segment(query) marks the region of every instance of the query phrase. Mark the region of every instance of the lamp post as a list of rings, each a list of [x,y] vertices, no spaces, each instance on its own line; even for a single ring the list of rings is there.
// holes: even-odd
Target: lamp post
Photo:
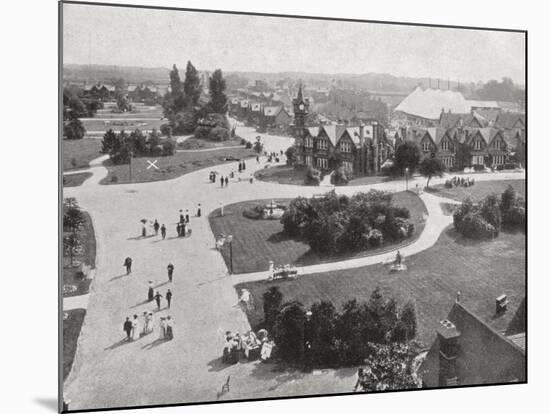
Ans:
[[[311,332],[311,327],[310,325],[312,314],[311,310],[309,310],[305,313],[304,324],[304,329],[303,327],[304,333],[304,371],[307,372],[311,370],[311,347],[312,345],[310,340]]]
[[[406,191],[408,191],[408,181],[409,169],[407,166],[405,169],[406,186]]]
[[[226,238],[226,240],[229,244],[230,252],[230,273],[233,274],[233,256],[232,247],[233,237],[232,235],[228,235]]]
[[[133,152],[131,151],[129,151],[129,182],[132,182],[132,162]]]

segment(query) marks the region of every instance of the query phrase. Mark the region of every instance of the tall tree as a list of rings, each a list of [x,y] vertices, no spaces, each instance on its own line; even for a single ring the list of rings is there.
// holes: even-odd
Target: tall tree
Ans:
[[[192,108],[198,105],[200,96],[202,92],[202,88],[200,82],[199,72],[197,70],[189,60],[187,64],[185,76],[185,80],[183,85],[183,89],[186,100],[187,107],[191,107]]]
[[[211,112],[223,114],[227,113],[227,97],[225,94],[226,87],[226,83],[221,69],[216,69],[213,73],[211,77],[210,76],[209,87],[210,95],[211,99],[209,104]]]
[[[171,111],[174,113],[178,112],[184,108],[185,104],[185,97],[181,81],[178,70],[176,65],[174,64],[171,73],[170,71],[171,102]]]
[[[78,118],[75,117],[64,123],[63,128],[63,135],[68,139],[82,139],[84,136],[86,131],[82,123]]]
[[[420,163],[419,171],[423,176],[427,178],[427,182],[426,187],[429,188],[429,183],[431,179],[435,176],[441,177],[445,170],[445,166],[440,159],[436,158],[426,158]]]
[[[395,170],[402,176],[406,168],[410,169],[409,170],[409,174],[412,174],[416,169],[420,160],[421,155],[420,153],[420,149],[417,144],[411,141],[405,141],[404,143],[398,146],[395,153],[394,166]]]
[[[279,313],[273,330],[274,334],[274,340],[278,347],[280,356],[284,361],[292,363],[302,363],[304,356],[304,340],[305,312],[301,303],[297,302],[291,302],[283,305]]]
[[[278,287],[273,286],[263,293],[263,299],[264,321],[265,326],[268,331],[272,330],[276,320],[278,314],[280,310],[283,299],[283,295],[280,291]]]

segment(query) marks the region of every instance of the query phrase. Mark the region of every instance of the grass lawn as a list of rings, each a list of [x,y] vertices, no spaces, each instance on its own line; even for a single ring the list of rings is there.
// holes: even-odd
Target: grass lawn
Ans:
[[[241,145],[241,138],[235,137],[229,140],[220,142],[203,139],[191,137],[182,142],[177,145],[177,149],[188,150],[204,149],[217,148],[222,148],[239,146],[244,147],[244,145]]]
[[[470,187],[463,187],[445,188],[443,184],[433,186],[430,191],[432,194],[447,198],[453,199],[459,201],[463,201],[469,197],[475,202],[479,201],[489,194],[494,193],[500,196],[510,184],[516,191],[518,195],[525,197],[525,180],[503,180],[501,181],[476,181],[474,185]]]
[[[100,152],[102,146],[101,144],[101,140],[95,139],[88,139],[84,138],[79,140],[63,140],[62,143],[63,165],[63,170],[66,171],[76,169],[80,169],[89,167],[89,162],[94,159],[99,157],[102,155]]]
[[[88,213],[83,212],[85,220],[79,234],[82,246],[82,253],[74,257],[73,260],[90,265],[93,268],[95,268],[96,244],[94,231],[91,219]],[[72,267],[70,265],[70,257],[64,257],[63,280],[63,285],[72,285],[76,287],[76,291],[69,294],[65,294],[64,296],[73,296],[85,294],[89,292],[89,287],[91,280],[83,277],[80,270],[80,266]]]
[[[272,182],[276,182],[280,184],[305,185],[304,182],[306,171],[305,169],[295,169],[294,167],[285,165],[280,165],[266,168],[262,170],[257,171],[254,175],[256,179],[264,181]]]
[[[306,171],[306,169],[295,169],[293,166],[281,165],[279,166],[269,167],[255,173],[255,178],[259,180],[274,182],[281,184],[301,185],[305,185],[304,182]],[[348,185],[360,185],[377,184],[382,182],[386,182],[393,179],[391,177],[383,176],[364,176],[351,179]]]
[[[223,163],[236,161],[228,161],[227,158],[245,159],[256,155],[252,150],[241,147],[239,148],[223,148],[218,151],[194,152],[195,153],[176,152],[175,155],[166,157],[141,157],[132,159],[132,182],[145,182],[160,181],[175,178],[194,171],[200,169]],[[117,165],[113,165],[108,159],[104,164],[108,170],[108,176],[100,182],[106,184],[129,183],[129,164]],[[154,168],[147,169],[148,165],[147,160],[153,161],[158,158],[156,165],[160,168],[158,170]],[[116,177],[116,181],[112,180]]]
[[[126,115],[120,119],[114,119],[107,121],[91,118],[82,119],[82,123],[85,129],[92,132],[99,131],[103,132],[112,129],[115,131],[119,131],[123,130],[130,132],[136,129],[147,130],[155,129],[160,130],[160,126],[168,121],[157,119],[153,119],[149,117],[142,119],[136,119],[130,115]]]
[[[211,228],[215,236],[222,234],[230,234],[234,235],[233,244],[233,268],[235,273],[244,273],[267,270],[269,260],[273,260],[276,266],[291,263],[299,265],[308,265],[341,260],[349,258],[378,254],[413,242],[421,233],[424,227],[423,215],[427,213],[424,204],[417,195],[409,192],[394,193],[393,204],[397,206],[404,206],[410,209],[412,221],[416,224],[416,233],[412,238],[404,240],[398,244],[384,245],[378,248],[343,255],[327,256],[320,256],[311,250],[307,243],[287,237],[283,232],[283,225],[277,220],[255,220],[244,217],[242,212],[246,209],[261,203],[265,203],[272,200],[258,200],[238,203],[230,205],[224,207],[224,216],[219,218],[219,209],[212,212],[209,218]],[[222,254],[228,267],[230,259],[228,249],[223,249]],[[291,200],[274,200],[277,202],[286,203]]]
[[[388,268],[382,265],[303,276],[294,281],[260,282],[243,283],[235,287],[239,293],[241,288],[247,288],[252,294],[254,307],[247,315],[253,328],[263,320],[263,308],[262,295],[270,286],[278,286],[284,296],[284,301],[298,300],[308,307],[318,300],[329,300],[340,310],[343,303],[349,299],[367,300],[374,289],[379,286],[385,296],[393,296],[400,304],[412,299],[416,305],[418,324],[418,337],[426,346],[434,339],[436,323],[446,317],[455,299],[457,291],[461,291],[461,302],[498,331],[505,331],[525,295],[525,266],[526,262],[525,247],[526,239],[523,233],[501,233],[496,240],[479,242],[465,239],[450,226],[440,237],[435,246],[419,254],[406,258],[407,271],[391,274]],[[495,316],[495,298],[504,293],[508,295],[509,311],[500,316]]]
[[[78,342],[78,338],[84,319],[86,312],[84,309],[75,309],[66,312],[68,316],[67,319],[63,319],[63,381],[66,379],[70,372],[76,351]]]
[[[79,186],[88,178],[92,176],[92,173],[87,172],[83,172],[83,173],[72,174],[63,176],[63,187],[72,187]]]

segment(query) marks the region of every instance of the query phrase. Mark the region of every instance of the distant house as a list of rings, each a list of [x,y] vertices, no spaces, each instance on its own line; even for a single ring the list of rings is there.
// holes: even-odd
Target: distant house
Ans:
[[[435,328],[437,335],[418,371],[422,379],[424,387],[437,387],[526,382],[525,323],[525,299],[516,312],[510,315],[511,320],[496,313],[493,318],[508,320],[509,325],[502,333],[468,309],[461,302],[454,303],[447,317],[439,322]]]
[[[481,128],[489,126],[485,118],[478,114],[477,112],[473,111],[472,113],[460,114],[448,112],[442,112],[439,119],[439,127],[446,128],[457,128],[464,127],[477,128]]]
[[[282,106],[267,106],[262,108],[262,115],[260,123],[262,127],[285,127],[289,126],[292,122],[292,118],[286,109]]]
[[[98,84],[85,85],[83,92],[83,97],[88,98],[95,99],[103,101],[112,100],[115,98],[115,93],[116,89],[115,86],[101,83],[101,82],[96,83]]]
[[[518,130],[525,129],[525,115],[516,113],[508,112],[501,112],[496,119],[494,124],[495,128],[501,128],[507,130]]]

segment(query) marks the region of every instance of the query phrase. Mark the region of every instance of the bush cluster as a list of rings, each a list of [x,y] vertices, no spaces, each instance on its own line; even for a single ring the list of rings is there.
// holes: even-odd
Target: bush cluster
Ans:
[[[455,211],[453,215],[454,226],[457,231],[466,237],[476,239],[484,239],[497,237],[502,227],[515,230],[525,230],[525,204],[523,199],[517,196],[513,187],[509,186],[503,193],[500,198],[493,194],[489,195],[478,204],[474,205],[470,199],[463,202]]]
[[[134,157],[151,155],[156,156],[169,156],[174,154],[175,148],[175,143],[170,139],[161,139],[156,130],[154,130],[147,136],[142,133],[139,129],[127,134],[124,130],[117,134],[110,128],[105,134],[102,143],[102,148],[101,152],[109,155],[113,163],[120,164],[129,162],[130,152]]]
[[[299,197],[291,201],[281,220],[285,232],[290,236],[305,240],[315,252],[330,254],[342,252],[350,252],[377,247],[386,242],[395,242],[414,235],[414,225],[407,220],[411,215],[406,208],[392,206],[392,197],[390,193],[372,190],[367,193],[358,193],[350,197],[337,195],[334,191],[327,193],[321,197],[307,198]]]
[[[330,178],[331,180],[331,184],[339,186],[343,185],[347,185],[352,177],[352,172],[349,170],[341,166],[341,167],[337,168],[331,176]]]
[[[315,302],[311,307],[309,318],[301,302],[283,302],[283,296],[275,286],[264,293],[264,324],[273,334],[280,358],[288,363],[301,363],[305,360],[311,367],[348,366],[359,364],[370,355],[372,350],[368,343],[382,344],[401,343],[407,342],[415,338],[417,331],[417,318],[414,304],[410,301],[399,307],[394,298],[385,298],[378,287],[373,291],[368,301],[362,303],[354,299],[345,303],[339,313],[330,301]],[[305,343],[310,344],[306,351]]]
[[[313,168],[315,167],[309,166],[307,169],[304,182],[307,185],[316,185],[316,186],[320,185],[321,179],[321,174],[320,170]]]

